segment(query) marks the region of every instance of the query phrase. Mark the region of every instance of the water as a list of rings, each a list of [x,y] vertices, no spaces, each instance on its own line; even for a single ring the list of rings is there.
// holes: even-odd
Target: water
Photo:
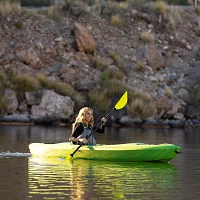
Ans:
[[[67,141],[70,134],[71,129],[66,127],[25,126],[0,126],[0,200],[26,200],[30,199],[35,200],[45,199],[86,200],[116,200],[120,199],[148,200],[152,199],[157,200],[195,200],[200,199],[200,181],[199,177],[200,169],[200,129],[145,129],[123,128],[106,128],[106,134],[97,134],[97,139],[98,143],[112,144],[134,142],[141,142],[153,144],[168,143],[173,143],[182,147],[182,153],[172,160],[170,164],[152,163],[129,163],[111,162],[83,161],[79,160],[69,161],[61,159],[38,159],[31,157],[28,147],[31,142],[62,142]]]

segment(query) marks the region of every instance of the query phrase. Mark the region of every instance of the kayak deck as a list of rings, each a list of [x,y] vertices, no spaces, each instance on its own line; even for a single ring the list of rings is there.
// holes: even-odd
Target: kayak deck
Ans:
[[[139,143],[126,143],[128,144],[105,145],[101,145],[101,144],[93,146],[87,145],[82,146],[76,153],[73,157],[73,159],[101,160],[110,161],[136,162],[146,161],[155,162],[168,162],[174,158],[178,154],[181,152],[181,147],[171,144],[158,144],[158,145]],[[40,143],[33,143],[29,145],[30,153],[31,151],[32,156],[39,157],[48,157],[69,158],[71,153],[75,151],[78,145],[73,145],[68,142],[63,143],[50,144]]]

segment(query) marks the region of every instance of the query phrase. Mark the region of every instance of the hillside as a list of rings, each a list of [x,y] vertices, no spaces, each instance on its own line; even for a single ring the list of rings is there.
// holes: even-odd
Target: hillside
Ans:
[[[18,9],[12,13],[4,13],[1,9],[0,22],[0,59],[2,90],[3,94],[1,98],[1,121],[19,121],[41,123],[63,122],[67,123],[72,121],[80,108],[87,105],[92,107],[98,116],[105,115],[115,104],[124,91],[129,90],[129,101],[126,109],[114,115],[110,122],[119,122],[125,125],[150,125],[173,126],[199,125],[199,75],[200,53],[199,44],[200,28],[199,11],[197,7],[178,7],[163,5],[155,5],[155,3],[125,3],[104,2],[88,6],[80,2],[75,2],[45,10],[36,10]]]

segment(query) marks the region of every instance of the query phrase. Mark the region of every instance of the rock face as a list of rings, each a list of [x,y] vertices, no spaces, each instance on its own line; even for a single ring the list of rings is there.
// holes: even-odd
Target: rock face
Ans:
[[[74,108],[74,103],[71,98],[67,96],[63,96],[59,95],[54,92],[49,90],[45,90],[36,92],[27,92],[25,95],[25,99],[23,99],[23,110],[23,114],[20,115],[15,113],[20,110],[22,103],[20,103],[15,92],[11,90],[6,90],[5,95],[8,99],[8,109],[9,115],[4,116],[0,118],[0,121],[11,122],[32,122],[38,124],[42,124],[60,122],[62,121],[67,122],[72,114],[73,114]]]
[[[165,16],[158,12],[148,3],[131,4],[122,9],[117,9],[116,2],[111,1],[106,6],[99,1],[97,5],[89,6],[86,10],[82,5],[83,1],[62,1],[71,3],[61,8],[64,13],[58,20],[51,20],[46,16],[36,15],[29,12],[13,13],[9,15],[0,15],[0,69],[10,75],[14,70],[17,75],[27,74],[34,78],[39,74],[45,75],[51,80],[64,83],[73,88],[76,94],[84,94],[87,98],[90,91],[103,92],[107,90],[113,92],[110,99],[118,99],[118,92],[124,88],[130,92],[138,91],[142,94],[148,94],[156,105],[156,112],[152,112],[152,116],[144,117],[136,116],[132,119],[128,115],[129,107],[128,106],[114,118],[110,121],[116,120],[125,125],[141,124],[145,123],[145,128],[150,124],[164,126],[178,126],[184,123],[188,126],[194,124],[198,127],[200,114],[199,110],[200,106],[196,88],[199,84],[200,76],[199,70],[200,60],[200,43],[198,31],[199,17],[192,7],[180,7],[176,10],[166,10]],[[73,112],[79,103],[75,102],[73,92],[64,96],[59,95],[48,87],[44,90],[22,93],[14,91],[8,85],[2,89],[3,83],[0,75],[0,88],[8,103],[7,110],[0,120],[7,121],[26,121],[39,123],[57,121],[67,121],[77,114]],[[155,37],[152,45],[141,40],[141,33],[152,33]],[[121,25],[111,23],[112,15],[117,13],[120,15]],[[111,76],[116,76],[112,84],[108,84],[108,70]],[[135,96],[130,94],[129,105],[134,101]],[[21,29],[15,25],[19,22],[23,22]],[[144,100],[145,106],[150,102]]]
[[[70,99],[72,98],[66,96],[66,97],[59,95],[52,91],[46,90],[47,91],[43,91],[43,92],[40,104],[37,107],[36,105],[32,106],[31,111],[31,115],[40,117],[44,118],[47,116],[51,118],[52,117],[56,119],[68,119],[73,113],[74,106],[74,102]]]
[[[87,29],[82,25],[77,23],[75,23],[74,26],[73,30],[75,37],[76,42],[76,46],[79,51],[84,51],[88,53],[94,52],[96,48],[96,43],[94,39]]]

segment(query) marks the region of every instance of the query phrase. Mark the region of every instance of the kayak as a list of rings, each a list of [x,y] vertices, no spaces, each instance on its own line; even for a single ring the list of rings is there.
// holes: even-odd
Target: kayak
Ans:
[[[90,145],[84,145],[74,154],[73,159],[99,160],[110,161],[135,162],[168,162],[177,156],[176,155],[181,153],[181,147],[171,144],[158,144],[158,145],[139,143],[127,143],[125,144],[121,144],[109,145],[99,144],[94,146]],[[71,154],[77,149],[79,145],[73,145],[67,141],[63,143],[48,144],[46,143],[30,143],[29,147],[31,155],[35,157],[56,158],[71,158],[70,154]]]

